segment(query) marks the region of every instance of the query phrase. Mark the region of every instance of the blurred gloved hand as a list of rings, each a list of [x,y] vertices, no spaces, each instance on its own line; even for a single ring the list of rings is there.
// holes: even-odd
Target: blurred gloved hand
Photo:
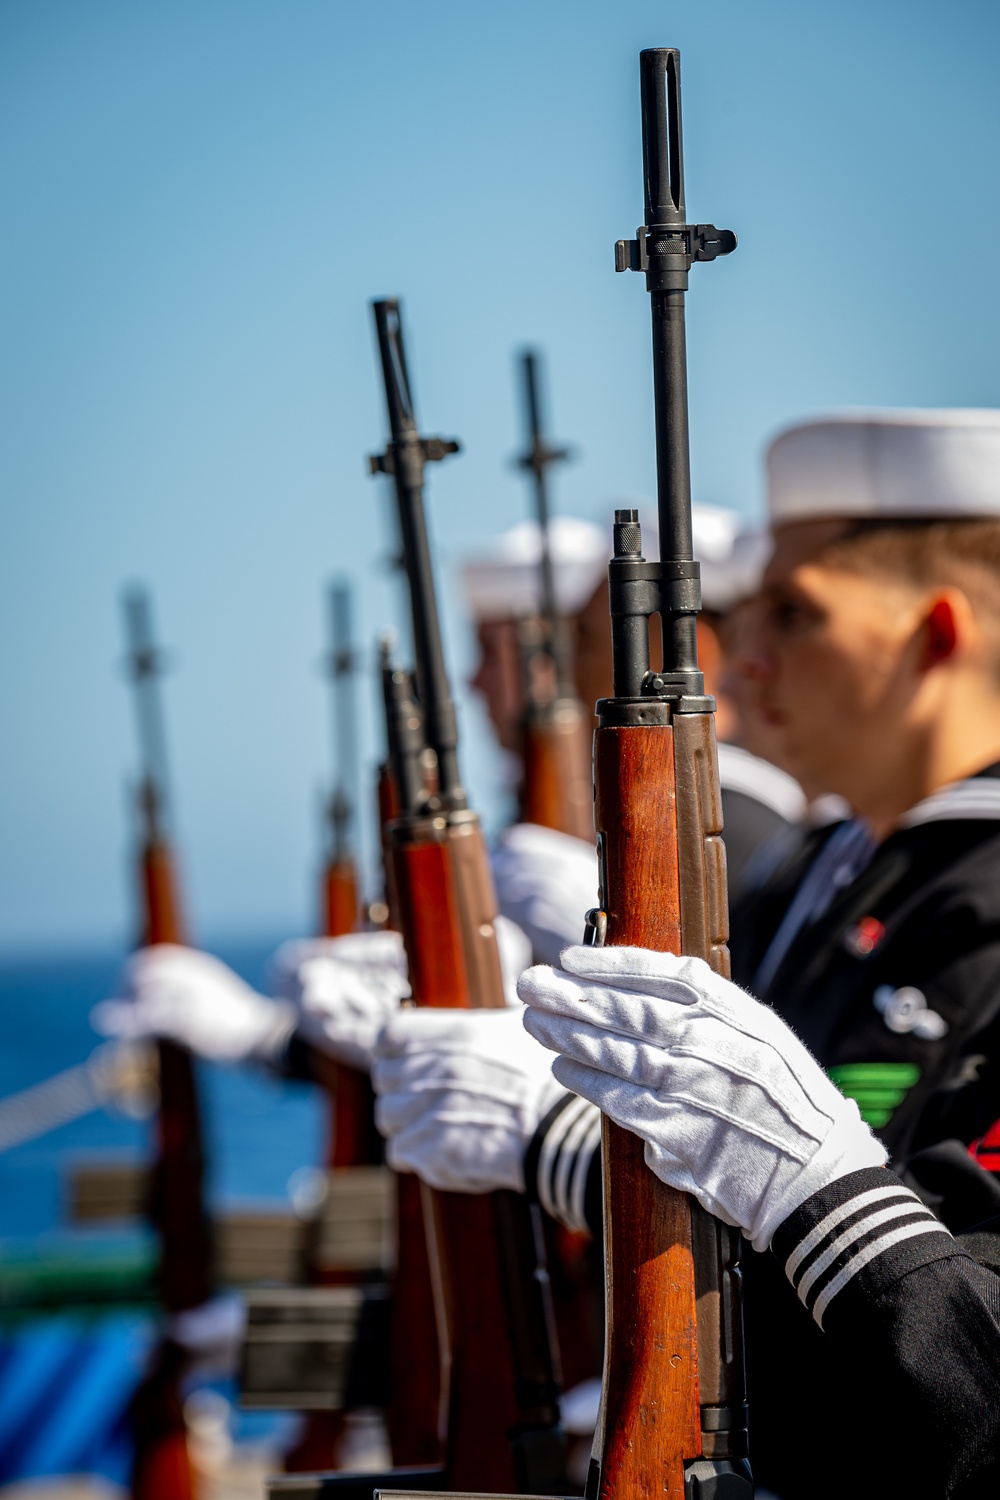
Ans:
[[[296,1007],[299,1034],[319,1050],[344,1063],[367,1072],[371,1066],[375,1040],[384,1023],[410,994],[404,950],[400,934],[390,931],[376,931],[323,939],[293,940],[282,945],[272,961],[271,983],[276,994]]]
[[[518,991],[526,1003],[525,1025],[534,1037],[559,1054],[552,1071],[567,1089],[591,1100],[612,1119],[645,1140],[645,1162],[665,1183],[693,1194],[707,1210],[745,1232],[759,1251],[767,1248],[776,1227],[814,1192],[852,1171],[885,1164],[887,1154],[860,1117],[856,1103],[839,1092],[799,1040],[773,1012],[700,961],[633,947],[573,947],[563,951],[560,968],[535,967],[523,974]]]
[[[377,1098],[376,1123],[388,1141],[387,1162],[398,1170],[414,1171],[435,1188],[474,1193],[506,1188],[524,1191],[523,1157],[539,1122],[566,1090],[552,1077],[550,1054],[524,1032],[521,1008],[500,1010],[406,1009],[391,1017],[379,1038],[372,1076]]]
[[[578,942],[583,932],[585,913],[598,903],[598,870],[595,846],[572,836],[534,824],[519,824],[505,831],[492,859],[500,911],[522,927],[530,940],[536,958],[555,964],[564,946]]]
[[[91,1010],[91,1023],[101,1035],[123,1039],[153,1037],[180,1042],[202,1057],[215,1062],[239,1063],[254,1058],[270,1062],[281,1053],[295,1025],[295,1014],[290,1004],[270,1000],[254,991],[225,964],[209,954],[181,946],[164,944],[142,949],[130,957],[124,969],[124,997],[102,1001]]]

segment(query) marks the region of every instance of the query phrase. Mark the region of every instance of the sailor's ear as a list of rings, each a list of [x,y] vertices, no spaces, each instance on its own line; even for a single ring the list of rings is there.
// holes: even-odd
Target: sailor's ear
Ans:
[[[958,589],[944,589],[935,593],[927,604],[921,628],[923,637],[920,655],[920,670],[926,672],[945,663],[969,645],[977,630],[975,617],[967,596]]]

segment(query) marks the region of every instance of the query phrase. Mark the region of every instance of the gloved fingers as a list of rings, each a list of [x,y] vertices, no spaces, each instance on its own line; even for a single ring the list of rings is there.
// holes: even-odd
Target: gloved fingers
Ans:
[[[665,1147],[646,1141],[644,1145],[644,1160],[652,1172],[667,1185],[691,1194],[706,1211],[730,1226],[749,1232],[749,1225],[739,1222],[707,1187],[703,1182],[697,1181],[681,1160]]]
[[[633,991],[649,996],[685,1004],[685,990],[693,991],[700,999],[711,997],[717,1004],[734,1006],[738,1012],[746,993],[731,981],[716,974],[703,959],[631,946],[590,947],[578,943],[564,950],[560,957],[561,970],[579,980],[608,985],[622,991]]]
[[[376,1056],[372,1066],[372,1082],[377,1093],[458,1089],[469,1095],[503,1104],[519,1105],[533,1098],[544,1088],[551,1074],[551,1059],[548,1053],[538,1048],[542,1068],[530,1072],[502,1058],[490,1059],[453,1053],[443,1050],[393,1057]]]
[[[501,1055],[519,1047],[523,1040],[520,1010],[481,1010],[471,1011],[415,1007],[398,1009],[387,1018],[378,1040],[378,1057],[402,1056],[422,1049],[455,1048],[471,1053],[481,1051],[490,1056]]]
[[[699,1013],[680,1029],[668,1049],[670,1073],[657,1082],[652,1074],[647,1081],[654,1087],[669,1090],[673,1078],[684,1076],[696,1062],[719,1077],[719,1087],[751,1084],[760,1089],[764,1097],[792,1123],[811,1131],[819,1119],[827,1123],[837,1116],[844,1098],[793,1035],[783,1026],[773,1035],[758,1036],[738,1029],[710,1014]]]
[[[274,954],[269,965],[272,975],[278,980],[295,974],[303,963],[316,959],[327,959],[350,964],[365,963],[379,967],[390,966],[405,974],[406,962],[401,935],[395,931],[386,930],[376,932],[348,934],[335,938],[318,938],[292,939],[282,944]]]
[[[678,1099],[741,1128],[748,1134],[784,1146],[795,1159],[805,1159],[827,1133],[838,1109],[840,1096],[829,1081],[819,1075],[823,1088],[819,1103],[808,1097],[780,1054],[772,1048],[737,1033],[714,1018],[678,1011],[669,1047],[655,1046],[565,1017],[527,1009],[524,1026],[547,1047],[610,1078],[623,1080],[649,1092],[664,1106]]]
[[[532,941],[519,925],[508,917],[498,914],[494,919],[494,929],[496,937],[506,1002],[508,1006],[520,1006],[516,990],[517,981],[521,973],[532,964]]]
[[[154,985],[182,986],[197,991],[245,994],[255,994],[235,972],[213,955],[177,944],[156,944],[138,950],[125,962],[124,975],[126,992],[134,998],[140,998]]]
[[[302,1037],[322,1053],[368,1075],[372,1065],[372,1055],[378,1028],[373,1025],[364,1030],[356,1027],[351,1033],[331,1023],[328,1016],[299,1015],[298,1030]]]
[[[599,969],[601,955],[626,954],[630,972],[607,982],[576,978],[563,969],[532,968],[523,975],[518,989],[529,1007],[583,1020],[664,1048],[675,1044],[679,1027],[712,1016],[736,1037],[742,1036],[766,1045],[800,1081],[803,1091],[811,1097],[826,1098],[830,1086],[814,1058],[776,1013],[730,982],[713,973],[703,961],[632,948],[596,949],[581,947],[564,951],[564,959],[578,968]],[[638,979],[631,973],[633,967],[645,971]],[[650,971],[662,970],[659,979]]]
[[[525,1029],[546,1048],[572,1058],[614,1077],[630,1080],[646,1087],[654,1086],[660,1077],[665,1055],[660,1047],[650,1045],[631,1035],[614,1032],[575,1017],[548,1014],[529,1007],[524,1014]]]
[[[413,1171],[433,1187],[446,1191],[481,1193],[503,1187],[524,1191],[523,1169],[521,1163],[521,1143],[516,1136],[501,1127],[476,1131],[471,1152],[469,1127],[444,1125],[434,1122],[421,1122],[387,1142],[386,1155],[387,1163],[397,1171]]]
[[[667,1045],[673,1033],[680,1009],[699,1005],[699,996],[690,986],[679,983],[673,984],[670,996],[656,996],[599,982],[580,980],[560,969],[538,966],[526,971],[519,981],[519,994],[528,1006],[534,1009],[581,1020],[617,1033],[641,1038],[653,1044]]]
[[[631,991],[680,1004],[692,1000],[704,1014],[715,1016],[733,1030],[767,1043],[783,1057],[791,1072],[815,1079],[825,1076],[804,1045],[776,1013],[730,981],[717,974],[701,959],[632,947],[592,948],[581,945],[565,950],[560,959],[562,971],[586,983],[607,985],[612,994]],[[586,992],[596,1011],[613,1024],[628,1024],[629,1010],[622,1002]],[[656,1023],[663,1012],[654,1008],[644,1014],[635,1029],[650,1041],[657,1041]],[[536,1004],[551,1004],[554,998],[543,986]]]

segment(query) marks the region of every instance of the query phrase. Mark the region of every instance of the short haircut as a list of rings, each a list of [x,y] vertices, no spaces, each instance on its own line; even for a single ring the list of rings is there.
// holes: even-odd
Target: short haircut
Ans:
[[[854,572],[891,579],[922,589],[945,585],[954,586],[966,594],[976,613],[985,615],[1000,626],[1000,517],[949,520],[897,519],[866,519],[852,522],[842,536],[820,549],[823,562]]]

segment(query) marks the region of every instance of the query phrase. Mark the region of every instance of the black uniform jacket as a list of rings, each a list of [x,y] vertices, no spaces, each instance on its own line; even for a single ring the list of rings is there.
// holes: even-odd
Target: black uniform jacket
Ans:
[[[793,1500],[978,1500],[1000,1492],[1000,1189],[966,1153],[965,1210],[992,1206],[994,1217],[961,1236],[952,1235],[899,1176],[885,1169],[854,1171],[816,1193],[780,1225],[766,1255],[743,1250],[748,1286],[744,1304],[748,1349],[750,1458],[759,1494]],[[567,1094],[542,1121],[524,1161],[527,1192],[569,1227],[601,1233],[602,1202],[598,1111],[586,1101]]]
[[[1000,1187],[971,1163],[966,1149],[1000,1116],[1000,766],[991,766],[978,776],[946,788],[922,804],[875,850],[858,826],[838,825],[809,836],[768,882],[733,912],[734,977],[783,1016],[884,1140],[900,1172],[956,1233],[1000,1209]],[[959,1422],[960,1399],[944,1386],[943,1360],[954,1360],[960,1389],[964,1365],[954,1351],[967,1332],[951,1319],[980,1317],[967,1286],[945,1288],[929,1270],[899,1287],[889,1343],[876,1322],[857,1321],[850,1342],[827,1340],[788,1303],[775,1259],[747,1250],[744,1261],[748,1377],[755,1475],[785,1500],[799,1496],[961,1493],[952,1449],[985,1404],[995,1417],[1000,1400],[1000,1358],[983,1384],[983,1366],[964,1394],[971,1407]],[[926,1437],[898,1414],[904,1391],[923,1372]],[[834,1441],[843,1464],[815,1463],[812,1433],[823,1432],[820,1449]],[[977,1271],[979,1292],[996,1309],[997,1289]]]
[[[765,885],[742,901],[732,915],[733,978],[779,1012],[846,1092],[854,1097],[897,1161],[949,1137],[971,1144],[1000,1116],[1000,763],[929,798],[877,848],[855,878],[836,890],[838,870],[829,871],[836,891],[822,916],[802,922],[772,974],[768,951],[802,882],[830,842],[851,833],[842,824],[810,835]]]
[[[1000,1175],[985,1173],[966,1150],[1000,1115],[1000,764],[928,798],[875,850],[859,825],[842,823],[805,835],[768,881],[733,912],[734,978],[780,1012],[882,1136],[904,1180],[956,1235],[991,1217],[994,1231],[968,1243],[991,1246],[981,1267],[943,1229],[919,1241],[933,1253],[922,1262],[909,1241],[885,1246],[835,1297],[819,1327],[811,1301],[824,1290],[823,1278],[789,1296],[789,1236],[812,1232],[834,1206],[820,1201],[810,1222],[804,1208],[776,1236],[773,1255],[744,1250],[746,1344],[752,1463],[758,1485],[785,1500],[832,1500],[1000,1494],[1000,1282],[991,1266],[1000,1265]],[[568,1223],[600,1224],[599,1155],[580,1100],[554,1111],[526,1165],[544,1205]]]

